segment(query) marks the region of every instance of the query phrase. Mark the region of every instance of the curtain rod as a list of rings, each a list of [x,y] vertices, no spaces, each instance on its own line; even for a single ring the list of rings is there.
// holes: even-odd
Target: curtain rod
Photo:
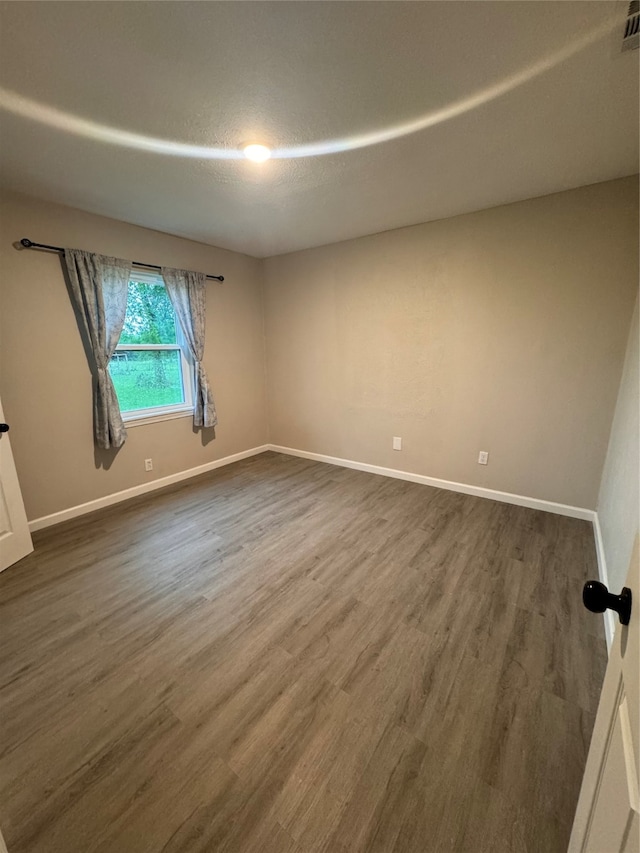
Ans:
[[[65,249],[61,247],[44,244],[36,243],[27,238],[24,238],[19,241],[21,246],[28,249],[41,249],[59,253],[64,253]],[[142,267],[150,269],[161,270],[162,266],[132,261],[133,266]],[[224,276],[220,275],[206,275],[206,278],[224,282]]]

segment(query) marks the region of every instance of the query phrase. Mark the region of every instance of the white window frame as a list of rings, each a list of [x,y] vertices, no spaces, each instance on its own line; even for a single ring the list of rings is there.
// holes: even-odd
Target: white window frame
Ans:
[[[122,420],[128,428],[183,417],[192,416],[194,411],[194,365],[183,335],[179,320],[174,311],[174,319],[176,331],[176,344],[120,344],[116,346],[115,352],[138,351],[179,351],[184,401],[183,403],[137,409],[121,412]],[[139,282],[152,284],[166,288],[165,282],[159,273],[142,272],[130,275],[130,282]]]

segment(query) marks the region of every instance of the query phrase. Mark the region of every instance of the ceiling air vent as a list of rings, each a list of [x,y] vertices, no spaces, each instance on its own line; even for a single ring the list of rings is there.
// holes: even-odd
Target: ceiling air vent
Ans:
[[[637,49],[640,45],[640,0],[631,0],[628,9],[622,44],[622,51]]]

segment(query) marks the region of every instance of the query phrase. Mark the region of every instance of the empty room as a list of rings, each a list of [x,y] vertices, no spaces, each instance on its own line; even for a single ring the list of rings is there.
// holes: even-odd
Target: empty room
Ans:
[[[639,3],[610,0],[371,2],[1,1],[0,6],[0,853],[640,853],[639,264]]]

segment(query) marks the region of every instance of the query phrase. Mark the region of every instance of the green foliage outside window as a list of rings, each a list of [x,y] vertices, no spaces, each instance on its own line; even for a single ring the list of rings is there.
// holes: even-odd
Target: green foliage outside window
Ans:
[[[119,341],[119,345],[134,344],[176,344],[176,338],[175,317],[173,308],[165,287],[153,284],[131,281],[129,285],[127,308],[123,330]]]
[[[179,351],[143,350],[117,350],[109,366],[122,412],[126,411],[182,403],[184,399]],[[130,281],[126,315],[118,346],[153,344],[177,344],[174,310],[164,286],[142,282]]]

